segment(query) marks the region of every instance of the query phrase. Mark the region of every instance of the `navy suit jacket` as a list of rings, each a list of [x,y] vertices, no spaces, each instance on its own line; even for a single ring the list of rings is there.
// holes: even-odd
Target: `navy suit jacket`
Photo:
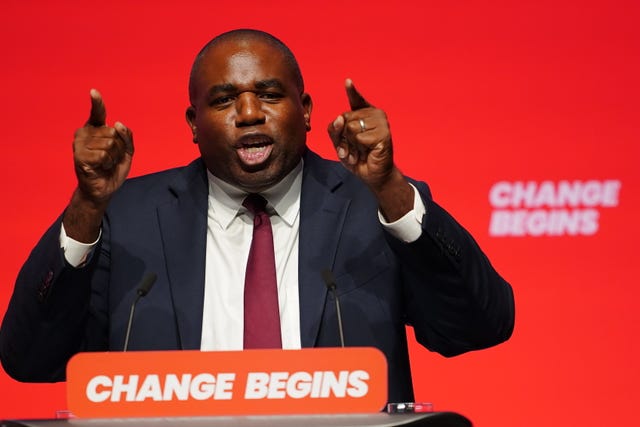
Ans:
[[[470,235],[452,217],[432,201],[427,185],[414,181],[428,210],[423,221],[423,235],[415,242],[406,245],[388,234],[378,221],[376,200],[362,182],[339,165],[306,151],[302,183],[299,246],[299,285],[301,342],[303,347],[339,346],[335,304],[322,279],[322,270],[330,269],[336,278],[347,346],[375,346],[384,352],[389,365],[389,401],[413,401],[413,392],[404,325],[413,325],[417,340],[427,348],[449,356],[494,345],[509,338],[515,320],[511,287],[498,275]],[[141,279],[149,271],[159,275],[153,289],[138,306],[129,345],[129,350],[200,349],[204,291],[208,187],[204,163],[199,159],[187,166],[127,180],[113,197],[103,221],[102,236],[87,266],[73,269],[65,261],[59,245],[60,217],[37,244],[21,271],[0,332],[0,357],[7,373],[21,381],[62,381],[67,360],[78,351],[122,349],[131,302]]]

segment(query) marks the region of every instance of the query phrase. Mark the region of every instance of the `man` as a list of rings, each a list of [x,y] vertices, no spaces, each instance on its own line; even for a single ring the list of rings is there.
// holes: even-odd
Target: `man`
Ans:
[[[21,270],[0,334],[0,356],[7,373],[22,381],[62,381],[67,360],[78,351],[122,349],[130,306],[141,278],[152,271],[159,276],[154,288],[139,306],[129,349],[241,349],[247,347],[247,297],[244,293],[256,214],[242,203],[248,194],[260,193],[266,199],[273,229],[277,285],[276,320],[279,324],[278,347],[291,348],[339,345],[335,306],[322,278],[322,271],[332,270],[340,297],[346,345],[379,347],[389,360],[389,401],[412,401],[413,396],[404,325],[413,325],[418,341],[429,349],[450,356],[494,345],[507,339],[512,332],[514,312],[511,287],[494,270],[471,236],[432,200],[426,184],[407,180],[394,164],[391,137],[385,113],[369,104],[348,80],[345,86],[351,110],[339,115],[327,128],[341,163],[321,159],[306,148],[306,134],[310,129],[312,105],[293,54],[278,39],[257,30],[237,30],[220,35],[203,48],[193,64],[189,88],[191,104],[185,115],[202,156],[188,166],[125,181],[133,154],[132,133],[123,125],[105,126],[106,111],[100,94],[93,90],[90,121],[74,135],[74,156],[78,185],[66,210],[43,237]]]

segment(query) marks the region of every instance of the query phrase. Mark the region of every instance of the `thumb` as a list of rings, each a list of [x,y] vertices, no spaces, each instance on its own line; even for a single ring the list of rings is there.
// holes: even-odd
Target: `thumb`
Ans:
[[[89,118],[86,124],[92,126],[96,127],[100,127],[105,125],[106,117],[106,111],[102,97],[100,93],[95,89],[91,89],[90,93],[91,99],[91,109]]]

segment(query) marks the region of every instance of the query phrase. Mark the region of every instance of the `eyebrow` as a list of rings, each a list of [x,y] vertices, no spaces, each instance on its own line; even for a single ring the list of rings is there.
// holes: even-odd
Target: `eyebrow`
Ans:
[[[225,93],[232,92],[236,90],[235,86],[229,83],[225,83],[223,84],[215,85],[211,87],[209,91],[209,95],[212,96],[221,93]]]
[[[277,89],[284,90],[284,85],[277,79],[268,79],[266,80],[262,80],[255,83],[255,87],[258,89],[264,89],[273,88]]]
[[[266,79],[258,81],[254,84],[255,89],[262,90],[272,88],[284,90],[284,86],[280,80],[276,79]],[[238,90],[236,86],[230,83],[222,83],[224,84],[214,85],[209,91],[209,95],[213,96],[217,94],[234,92]]]

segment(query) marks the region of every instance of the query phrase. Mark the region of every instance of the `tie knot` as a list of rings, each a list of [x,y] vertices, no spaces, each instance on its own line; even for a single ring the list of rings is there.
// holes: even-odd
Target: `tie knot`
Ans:
[[[265,213],[265,209],[267,202],[260,194],[254,193],[250,193],[244,200],[242,204],[245,208],[255,216],[260,214]]]

